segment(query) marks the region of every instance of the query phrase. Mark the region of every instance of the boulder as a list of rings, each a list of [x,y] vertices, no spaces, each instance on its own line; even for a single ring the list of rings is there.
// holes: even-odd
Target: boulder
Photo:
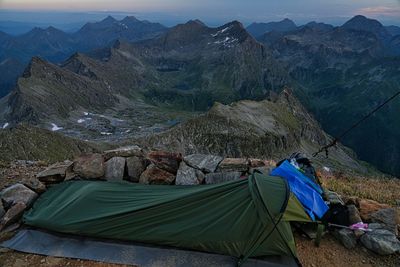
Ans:
[[[175,180],[175,174],[169,172],[160,168],[153,164],[150,164],[146,169],[141,175],[139,181],[139,183],[146,184],[168,184],[166,185],[172,184]]]
[[[236,180],[240,178],[242,173],[240,172],[219,172],[215,173],[212,173],[206,174],[205,179],[206,184],[215,184],[224,182],[229,181]]]
[[[247,159],[243,158],[226,158],[219,164],[217,172],[246,172],[249,168],[249,162]]]
[[[61,182],[65,179],[66,173],[68,169],[72,170],[73,161],[66,161],[62,162],[56,163],[50,166],[43,171],[38,174],[36,176],[39,181],[44,183],[47,184],[52,184]]]
[[[395,235],[391,232],[385,229],[377,229],[366,233],[360,238],[361,242],[364,246],[372,251],[381,255],[388,255],[393,254],[400,251],[400,242]]]
[[[386,204],[382,204],[377,202],[373,200],[365,199],[358,199],[357,202],[361,218],[365,221],[368,221],[369,219],[370,214],[382,209],[390,208],[390,206]]]
[[[126,159],[127,170],[128,176],[128,180],[134,182],[138,182],[140,178],[140,176],[145,170],[148,164],[148,162],[145,158],[141,157],[134,156]]]
[[[347,205],[348,210],[349,214],[349,221],[350,225],[360,222],[362,222],[362,220],[360,216],[359,212],[355,205]]]
[[[214,155],[197,154],[193,154],[187,156],[183,159],[187,165],[202,171],[206,173],[210,173],[215,172],[216,168],[217,168],[219,163],[223,160],[223,157],[218,156]]]
[[[114,157],[110,159],[105,163],[105,179],[109,181],[122,181],[124,177],[126,161],[127,160],[123,157]]]
[[[73,171],[79,176],[83,178],[94,179],[100,178],[104,176],[105,172],[105,168],[104,159],[102,155],[100,154],[94,153],[96,154],[91,154],[83,155],[77,158],[74,162]]]
[[[0,194],[3,201],[6,206],[6,207],[10,207],[15,204],[18,203],[22,203],[26,206],[29,207],[38,196],[38,194],[22,184],[18,183],[13,185],[2,190]]]
[[[148,153],[147,158],[155,165],[159,168],[171,173],[176,174],[179,167],[179,165],[182,160],[182,155],[179,153],[174,153],[163,151],[152,151]]]
[[[129,146],[121,147],[116,149],[110,150],[108,150],[103,153],[105,160],[109,160],[110,158],[117,157],[130,157],[134,156],[143,157],[144,155],[143,151],[140,147],[136,145],[131,145],[133,146]]]
[[[398,209],[396,208],[389,208],[385,209],[382,209],[370,214],[370,221],[374,223],[379,223],[383,225],[383,228],[388,230],[392,232],[396,235],[398,235],[398,232],[397,225],[400,224],[400,213]]]
[[[205,176],[200,170],[192,168],[193,167],[188,166],[185,162],[181,162],[180,166],[177,172],[176,181],[176,185],[195,185],[202,184],[204,180]]]
[[[5,214],[2,218],[0,222],[0,230],[1,230],[10,225],[18,221],[22,216],[24,212],[27,207],[24,203],[17,203],[11,207]]]
[[[46,191],[46,187],[44,183],[40,182],[37,178],[24,178],[21,182],[21,183],[35,192],[39,194],[43,193]]]
[[[342,229],[338,230],[334,230],[333,234],[347,249],[351,249],[355,247],[357,244],[357,240],[356,236],[352,230],[346,229]]]

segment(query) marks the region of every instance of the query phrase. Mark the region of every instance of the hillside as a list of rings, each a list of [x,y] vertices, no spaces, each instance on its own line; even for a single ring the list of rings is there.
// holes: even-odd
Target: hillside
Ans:
[[[5,163],[20,159],[23,160],[38,160],[45,161],[50,163],[67,159],[71,159],[80,154],[86,152],[95,152],[110,146],[101,147],[103,145],[90,143],[66,137],[65,136],[42,129],[25,125],[20,125],[11,129],[0,129],[0,145],[2,153],[0,155],[0,162]]]
[[[270,158],[279,160],[295,152],[301,151],[310,157],[319,147],[328,143],[332,139],[320,127],[318,123],[304,108],[288,89],[278,95],[271,96],[270,100],[256,101],[243,100],[229,105],[217,103],[205,114],[176,126],[165,132],[134,140],[133,142],[139,142],[143,147],[165,149],[172,151],[178,151],[184,154],[198,153],[215,154],[231,157],[241,157]],[[354,153],[340,144],[336,149],[332,150],[327,160],[323,154],[313,159],[316,164],[338,170],[354,171],[360,173],[378,174],[377,172],[356,160]]]
[[[276,58],[281,64],[285,64],[290,76],[302,86],[301,100],[316,117],[326,131],[333,135],[338,135],[374,108],[399,90],[399,74],[400,62],[397,48],[389,43],[390,35],[383,25],[376,21],[358,15],[339,27],[322,29],[313,24],[289,33],[277,36],[265,34],[260,40],[273,49]],[[400,174],[400,166],[396,163],[400,160],[399,149],[400,122],[397,115],[400,110],[400,100],[396,99],[389,105],[358,127],[342,140],[344,144],[352,148],[358,154],[360,158],[373,164],[382,170],[396,175]]]

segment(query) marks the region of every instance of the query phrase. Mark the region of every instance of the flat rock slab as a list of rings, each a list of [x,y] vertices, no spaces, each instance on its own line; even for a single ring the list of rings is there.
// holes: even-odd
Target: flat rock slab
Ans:
[[[233,171],[244,172],[248,170],[249,168],[249,163],[248,159],[242,158],[226,158],[219,164],[217,172],[229,172]]]
[[[126,161],[126,158],[122,157],[114,157],[110,159],[105,163],[105,179],[109,181],[122,181],[124,177]]]
[[[223,160],[223,157],[218,156],[214,155],[196,154],[186,156],[183,160],[187,163],[186,164],[192,167],[200,170],[206,173],[210,173],[214,172],[217,168],[219,163]]]
[[[105,173],[105,165],[103,156],[100,154],[95,154],[82,155],[75,160],[74,163],[73,169],[75,173],[79,176],[83,178],[92,179],[97,179],[103,177]]]
[[[47,184],[57,183],[61,182],[65,179],[66,173],[68,169],[72,169],[73,162],[71,161],[64,161],[66,162],[62,162],[56,163],[50,166],[43,171],[38,174],[36,176],[39,181],[44,183]]]
[[[399,208],[389,208],[385,209],[382,209],[370,214],[370,218],[371,222],[376,223],[381,223],[383,226],[383,228],[388,230],[392,232],[397,235],[398,235],[398,231],[397,227],[400,223],[400,213]]]
[[[155,165],[159,168],[167,171],[171,173],[176,174],[179,167],[180,163],[182,160],[182,155],[179,153],[175,153],[163,151],[152,151],[147,154],[147,158]]]
[[[197,185],[202,184],[205,178],[205,176],[203,172],[197,169],[195,169],[187,165],[185,162],[181,162],[180,166],[177,173],[175,184],[178,185]]]
[[[29,207],[38,196],[39,195],[24,185],[19,183],[13,185],[2,190],[0,194],[2,200],[5,204],[7,208],[17,203],[22,203]]]
[[[145,170],[149,163],[145,158],[136,156],[131,156],[133,157],[128,157],[126,160],[127,171],[128,175],[128,180],[134,182],[138,182],[140,178],[140,176]]]
[[[391,232],[385,229],[377,229],[362,235],[360,239],[362,244],[367,248],[376,253],[383,255],[388,255],[393,254],[400,251],[400,242],[395,235]]]
[[[121,147],[116,149],[104,151],[103,155],[106,161],[113,157],[129,157],[136,156],[143,157],[144,155],[143,151],[140,147],[136,145],[131,145],[133,146],[129,146]]]
[[[241,172],[218,172],[216,173],[212,173],[206,174],[205,181],[206,184],[216,184],[234,180],[240,179],[240,178],[242,174]]]
[[[175,174],[169,172],[160,168],[153,164],[150,164],[146,169],[141,175],[140,178],[139,183],[146,184],[154,184],[163,185],[161,184],[167,185],[172,184],[175,180]]]
[[[24,203],[17,203],[11,207],[5,214],[2,218],[0,222],[0,230],[1,230],[10,225],[18,221],[22,216],[24,212],[27,207]]]

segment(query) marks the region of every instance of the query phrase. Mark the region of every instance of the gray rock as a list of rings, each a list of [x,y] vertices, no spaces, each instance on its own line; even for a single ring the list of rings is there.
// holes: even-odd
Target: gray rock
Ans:
[[[2,230],[6,227],[18,221],[22,216],[24,212],[27,207],[24,203],[17,203],[11,207],[2,218],[0,222],[0,230]]]
[[[143,157],[144,155],[143,151],[140,147],[136,145],[131,145],[133,146],[128,146],[122,147],[115,149],[112,150],[108,150],[103,153],[105,160],[107,160],[113,157],[129,157],[136,156]]]
[[[75,173],[79,176],[83,178],[94,179],[100,178],[104,176],[105,170],[104,157],[100,154],[95,154],[82,155],[74,161],[73,169]]]
[[[28,208],[38,196],[38,194],[22,184],[18,183],[6,188],[2,190],[0,194],[2,199],[6,206],[7,207],[9,207],[17,203],[24,203]]]
[[[332,204],[340,204],[344,205],[344,201],[341,198],[336,192],[328,190],[325,190],[325,195],[328,201]]]
[[[186,156],[183,160],[187,163],[186,164],[194,168],[201,170],[206,173],[210,173],[214,172],[217,168],[219,163],[223,160],[223,157],[218,156],[214,155],[196,154]]]
[[[379,223],[369,223],[368,225],[368,229],[374,230],[379,229],[384,229],[384,225]]]
[[[109,181],[122,181],[124,177],[126,160],[124,157],[114,157],[110,159],[105,163],[105,179]]]
[[[333,233],[336,238],[348,249],[354,248],[355,247],[357,243],[357,239],[356,236],[352,230],[346,229],[342,229],[338,230],[335,230]]]
[[[193,167],[188,166],[185,162],[181,162],[180,166],[177,172],[176,181],[175,180],[176,185],[197,185],[203,183],[205,176],[200,170],[192,168]]]
[[[387,209],[382,209],[370,214],[370,221],[376,223],[381,223],[383,226],[383,228],[388,230],[392,232],[396,235],[398,235],[398,232],[397,225],[400,224],[400,217],[399,211],[395,208],[385,208]]]
[[[217,171],[220,172],[246,172],[249,168],[249,160],[244,158],[226,158],[222,161],[221,161],[218,167]]]
[[[43,171],[38,174],[37,175],[37,179],[41,182],[45,183],[46,184],[52,184],[61,182],[65,179],[66,173],[68,169],[72,169],[73,162],[71,161],[64,161],[66,162],[62,162],[56,163],[50,166]]]
[[[206,184],[215,184],[229,181],[236,180],[240,178],[242,173],[240,172],[218,172],[216,173],[212,173],[206,174],[205,180]]]
[[[360,238],[361,242],[364,246],[372,251],[381,255],[388,255],[393,254],[400,251],[400,242],[395,235],[391,232],[385,229],[379,229],[371,231],[365,234]]]
[[[362,222],[362,220],[360,216],[359,212],[355,205],[347,205],[348,210],[349,214],[349,219],[350,225],[360,222]]]
[[[134,156],[126,159],[127,170],[128,174],[128,180],[132,181],[133,182],[138,182],[140,178],[140,176],[145,170],[149,162],[145,158],[141,157]]]
[[[2,201],[0,201],[0,219],[5,213],[5,211]]]

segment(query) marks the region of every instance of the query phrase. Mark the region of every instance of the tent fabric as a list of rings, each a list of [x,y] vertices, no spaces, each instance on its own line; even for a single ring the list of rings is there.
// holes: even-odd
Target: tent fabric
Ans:
[[[294,240],[291,230],[289,220],[307,220],[304,212],[293,212],[297,205],[284,179],[256,173],[247,178],[219,184],[198,186],[179,186],[147,185],[119,182],[70,181],[56,185],[40,196],[32,208],[24,216],[24,222],[29,225],[58,232],[103,238],[126,240],[185,248],[234,256],[243,259],[250,257],[273,255],[296,255]],[[286,207],[290,207],[291,213],[285,217]]]
[[[307,212],[310,217],[315,221],[316,217],[321,218],[326,212],[329,208],[322,198],[321,194],[314,188],[321,188],[316,184],[314,183],[308,178],[293,166],[286,160],[278,167],[274,169],[271,173],[272,176],[278,176],[283,178],[287,180],[289,184],[290,189],[294,194],[303,206],[303,207]]]

